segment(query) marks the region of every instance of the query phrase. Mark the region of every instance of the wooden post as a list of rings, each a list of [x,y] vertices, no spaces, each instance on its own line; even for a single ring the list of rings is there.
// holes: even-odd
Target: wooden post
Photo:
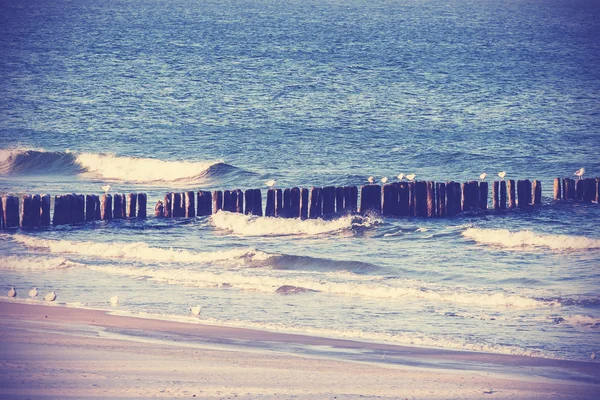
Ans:
[[[40,226],[41,218],[41,198],[39,194],[34,194],[36,195],[32,195],[31,202],[31,211],[30,218],[31,226]]]
[[[18,197],[14,196],[4,196],[3,199],[4,223],[6,228],[13,228],[19,226],[19,201]]]
[[[282,189],[275,189],[275,216],[278,217],[283,217],[283,193]]]
[[[31,216],[32,196],[30,195],[24,195],[22,196],[21,221],[21,227],[26,227],[28,228],[33,226],[31,223]]]
[[[364,185],[361,187],[360,212],[362,214],[370,213],[381,214],[381,202],[382,204],[381,196],[382,190],[380,185],[372,184],[368,185]]]
[[[283,197],[282,216],[285,218],[290,218],[291,212],[291,189],[287,188],[283,190]]]
[[[500,209],[499,194],[500,181],[494,181],[493,184],[492,189],[493,209],[496,210]]]
[[[164,218],[165,216],[165,212],[164,205],[162,201],[158,200],[156,205],[155,206],[155,217],[160,218]]]
[[[345,194],[345,204],[346,210],[350,211],[352,213],[356,213],[358,209],[358,187],[356,186],[349,186],[347,191],[346,186],[344,190]]]
[[[261,189],[254,189],[254,198],[253,202],[254,202],[253,210],[253,214],[257,216],[261,216],[263,215],[262,202],[262,194]]]
[[[468,181],[461,184],[462,194],[461,210],[464,211],[468,211],[471,207],[470,203],[469,203],[471,198],[470,191],[471,187]]]
[[[431,181],[427,181],[426,184],[427,202],[426,200],[427,210],[427,215],[428,217],[432,217],[436,215],[436,205],[435,198],[436,200],[435,191],[435,182]]]
[[[415,183],[416,182],[412,181],[407,183],[408,184],[409,198],[409,215],[413,217],[416,213],[415,208]]]
[[[298,187],[294,187],[293,189],[292,187],[290,194],[291,198],[290,199],[290,209],[288,217],[293,218],[300,218],[300,190]]]
[[[113,197],[113,219],[121,219],[123,214],[123,212],[122,195],[120,194],[115,193]]]
[[[532,184],[532,195],[533,199],[532,204],[537,206],[541,205],[542,190],[541,181],[537,180],[534,180]]]
[[[134,218],[136,217],[137,199],[137,193],[129,193],[127,196],[126,218]]]
[[[238,213],[242,213],[243,215],[244,209],[244,194],[241,189],[236,189],[235,192],[235,212]]]
[[[215,214],[218,213],[216,212],[223,209],[223,192],[219,190],[214,190],[212,196],[212,213]]]
[[[488,195],[489,191],[488,182],[483,181],[479,183],[479,202],[478,207],[479,209],[486,210],[488,206]]]
[[[178,218],[183,216],[184,215],[182,205],[182,196],[180,192],[173,192],[171,202],[172,200],[171,207],[172,207],[171,212],[171,217],[174,218]]]
[[[90,194],[86,195],[86,215],[85,220],[88,221],[93,221],[95,216],[95,199],[96,195],[88,195]]]
[[[532,203],[532,182],[527,179],[525,179],[524,182],[525,193],[526,199],[526,205],[531,205]]]
[[[409,216],[409,191],[408,182],[400,182],[397,184],[398,198],[398,216]]]
[[[506,209],[507,197],[507,187],[506,180],[505,182],[504,180],[500,182],[500,209],[502,210]]]
[[[596,204],[600,204],[600,178],[597,178],[595,179],[596,183],[596,191],[595,200]]]
[[[447,215],[446,206],[446,185],[444,182],[436,183],[436,192],[437,216],[442,217]]]
[[[276,215],[276,205],[275,203],[276,193],[275,189],[270,188],[272,189],[268,189],[267,194],[265,213],[266,218],[267,217],[275,217]]]
[[[41,195],[40,201],[41,205],[40,216],[40,225],[43,226],[49,226],[50,224],[50,207],[51,199],[49,194],[43,194],[45,195]]]
[[[335,209],[337,214],[340,214],[345,213],[346,209],[345,210],[344,195],[344,187],[336,187],[335,190]]]
[[[4,229],[5,228],[4,215],[4,208],[3,204],[4,202],[2,197],[0,197],[0,229]]]
[[[96,195],[94,199],[95,203],[94,208],[94,220],[100,220],[101,218],[101,212],[100,201],[100,197]]]
[[[334,215],[335,211],[335,198],[336,196],[335,187],[331,186],[328,186],[323,188],[322,189],[323,205],[323,209],[322,213],[324,218],[330,218]]]
[[[192,191],[188,191],[186,192],[185,193],[185,217],[188,218],[193,218],[196,216],[195,209],[196,211],[195,202],[195,193]]]
[[[202,216],[211,215],[212,211],[212,196],[211,192],[207,191],[198,191],[197,196],[197,216]]]
[[[399,195],[398,186],[394,183],[393,183],[383,185],[383,192],[382,196],[383,200],[382,209],[382,214],[385,216],[399,216]]]
[[[146,219],[147,215],[147,195],[144,193],[138,193],[137,196],[137,218],[140,219]]]
[[[254,189],[247,189],[245,192],[245,200],[246,198],[245,207],[245,214],[247,215],[251,215],[253,214],[254,200]]]
[[[596,196],[596,179],[592,178],[587,178],[582,180],[584,181],[583,185],[583,188],[582,201],[588,203],[590,203],[595,200]]]
[[[222,210],[230,212],[234,212],[235,210],[235,200],[233,197],[233,192],[229,190],[225,190],[223,193],[223,203]]]
[[[463,211],[468,211],[478,209],[480,204],[479,195],[480,195],[479,190],[479,182],[475,181],[464,182],[463,186],[462,207]]]
[[[507,191],[508,189],[508,209],[512,209],[516,207],[515,181],[511,179],[512,180],[508,180]]]
[[[53,225],[57,226],[61,224],[61,217],[62,213],[61,206],[60,195],[55,195],[54,205],[53,214]]]
[[[566,200],[573,200],[576,198],[575,181],[574,179],[567,178],[563,178],[563,198]]]
[[[457,209],[455,189],[455,181],[448,181],[446,184],[446,209],[447,207],[446,214],[447,216],[452,217],[457,214]],[[460,207],[460,201],[459,204]]]
[[[85,221],[85,196],[82,194],[78,194],[80,195],[75,195],[76,213],[76,222],[80,223]]]
[[[562,196],[561,195],[561,179],[559,178],[555,178],[554,181],[554,200],[560,200]]]
[[[426,217],[428,209],[427,204],[427,181],[416,181],[415,184],[415,216],[422,217]]]
[[[163,202],[163,212],[165,213],[162,215],[166,218],[171,218],[172,216],[172,201],[173,197],[171,192],[165,194]]]
[[[310,191],[306,188],[302,188],[300,191],[300,220],[304,220],[308,219],[309,211],[309,197]]]
[[[316,219],[322,217],[322,192],[321,188],[314,187],[310,189],[309,210],[309,214],[308,218],[312,219]]]
[[[112,196],[109,194],[104,194],[101,198],[100,211],[101,209],[101,219],[104,220],[111,220],[113,215],[112,212]]]

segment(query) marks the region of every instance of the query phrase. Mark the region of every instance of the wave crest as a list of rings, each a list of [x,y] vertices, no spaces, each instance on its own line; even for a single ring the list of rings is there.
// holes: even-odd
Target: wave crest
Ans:
[[[503,229],[490,229],[468,228],[461,234],[465,237],[473,240],[481,244],[492,245],[510,248],[547,248],[553,250],[581,250],[600,249],[600,240],[582,236],[538,234],[528,230],[513,232]]]

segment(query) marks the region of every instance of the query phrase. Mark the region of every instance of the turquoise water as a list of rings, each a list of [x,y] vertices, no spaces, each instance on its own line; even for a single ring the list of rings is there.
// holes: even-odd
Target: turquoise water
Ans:
[[[168,190],[263,188],[265,180],[276,179],[278,188],[365,184],[368,176],[393,178],[400,173],[415,173],[420,180],[475,180],[484,170],[492,180],[504,169],[510,179],[541,179],[545,204],[539,209],[443,219],[349,217],[331,221],[275,220],[228,214],[193,219],[98,222],[82,225],[3,232],[0,237],[0,281],[6,290],[15,285],[23,299],[31,286],[58,293],[58,301],[79,307],[110,308],[109,295],[120,294],[119,311],[186,320],[190,306],[201,304],[201,321],[400,343],[587,360],[600,341],[600,242],[598,205],[553,203],[552,178],[570,176],[583,166],[587,176],[599,176],[600,78],[599,5],[591,1],[239,1],[58,1],[0,3],[0,193],[102,193],[100,186],[109,182],[114,192],[147,192],[149,213]],[[276,290],[288,284],[313,291],[285,296]]]

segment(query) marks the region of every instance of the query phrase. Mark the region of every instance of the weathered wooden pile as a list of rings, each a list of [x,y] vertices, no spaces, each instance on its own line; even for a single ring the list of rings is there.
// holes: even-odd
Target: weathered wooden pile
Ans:
[[[353,186],[274,189],[268,189],[264,209],[261,189],[175,192],[168,193],[155,205],[155,218],[187,218],[210,215],[222,210],[250,215],[301,219],[332,218],[340,214],[371,213],[391,217],[451,217],[463,212],[488,210],[489,185],[486,181],[450,182],[419,181],[413,182],[402,181],[383,185],[373,184],[365,185],[360,188]],[[56,225],[125,218],[146,218],[146,193],[131,193],[126,195],[118,194],[93,195],[71,194],[55,196],[52,222],[50,195],[24,195],[21,204],[17,196],[3,196],[0,202],[0,228],[29,227]],[[539,180],[493,181],[491,193],[491,209],[498,210],[541,205],[542,186]],[[600,203],[600,178],[585,179],[555,178],[554,183],[554,200]]]
[[[107,194],[100,196],[96,195],[68,194],[55,196],[52,221],[53,225],[80,223],[85,221],[106,220],[124,218],[146,218],[146,211],[147,195],[142,193],[131,193],[127,195],[117,194],[113,195]],[[37,195],[22,195],[22,201],[19,205],[19,198],[15,196],[3,196],[0,202],[0,228],[49,226],[51,222],[50,213],[51,208],[50,195]]]

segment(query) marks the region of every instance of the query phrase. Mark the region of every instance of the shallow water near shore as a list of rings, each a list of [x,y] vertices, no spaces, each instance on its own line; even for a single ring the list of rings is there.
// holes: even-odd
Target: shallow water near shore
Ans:
[[[6,291],[14,285],[23,300],[31,287],[57,292],[61,304],[167,318],[188,318],[191,306],[202,305],[201,322],[372,341],[591,361],[590,354],[600,352],[600,205],[552,202],[552,178],[572,176],[583,165],[587,176],[600,176],[598,152],[600,54],[595,43],[600,7],[593,2],[484,1],[444,2],[403,1],[284,2],[257,1],[196,3],[191,1],[65,2],[59,0],[42,4],[27,2],[0,5],[0,70],[4,95],[0,101],[0,193],[101,193],[100,185],[111,184],[111,193],[147,192],[149,213],[167,191],[266,188],[264,181],[275,178],[278,188],[365,184],[368,176],[393,178],[399,173],[416,173],[419,180],[475,180],[484,170],[492,180],[504,169],[510,179],[541,179],[544,199],[540,208],[435,219],[346,216],[330,221],[269,219],[226,213],[191,219],[124,220],[0,232],[0,282]],[[120,305],[112,308],[108,298],[119,293]]]

